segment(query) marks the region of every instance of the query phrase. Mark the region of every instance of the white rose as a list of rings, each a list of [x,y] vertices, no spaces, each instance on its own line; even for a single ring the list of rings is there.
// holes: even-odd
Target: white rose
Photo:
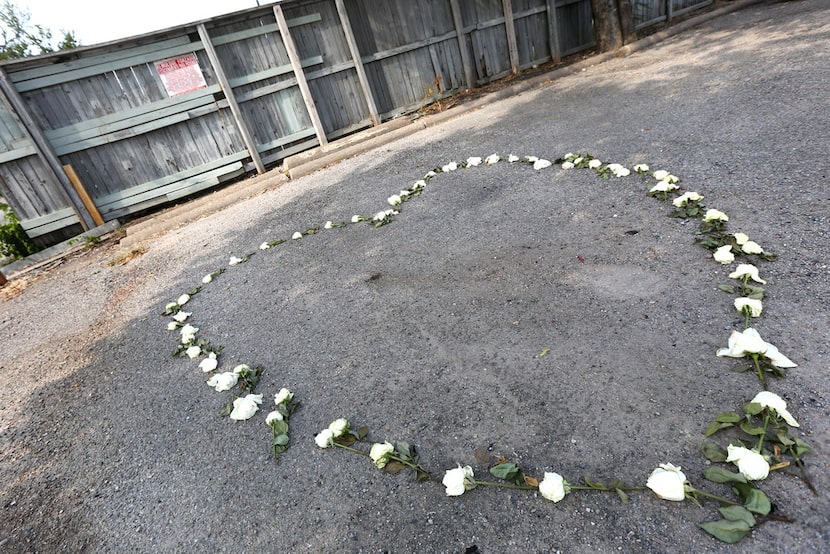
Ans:
[[[667,181],[660,181],[651,188],[649,192],[653,193],[658,192],[669,192],[677,189],[678,187],[674,184]]]
[[[232,256],[229,260],[229,266],[235,266],[245,261],[242,258]]]
[[[633,169],[638,172],[648,172],[649,170],[649,166],[645,164],[636,164]]]
[[[717,350],[717,356],[725,357],[734,357],[738,358],[746,356],[748,354],[759,354],[768,359],[773,366],[781,368],[790,368],[797,367],[797,365],[780,353],[777,347],[762,340],[757,330],[751,327],[741,332],[733,331],[728,341],[728,347]]]
[[[602,164],[603,163],[599,160],[597,159],[593,159],[589,161],[588,166],[590,168],[595,169],[599,168]]]
[[[665,179],[665,178],[669,176],[669,172],[664,170],[658,170],[653,173],[653,177],[659,181],[661,181]]]
[[[469,157],[466,161],[469,167],[470,166],[477,166],[481,164],[482,162],[482,158],[480,157]]]
[[[268,413],[266,417],[266,424],[270,425],[276,421],[283,421],[284,417],[279,411],[275,410]]]
[[[396,206],[400,204],[402,200],[400,195],[391,195],[387,200],[388,203],[393,206]]]
[[[508,161],[509,163],[513,163],[517,161],[519,161],[520,158],[512,154],[511,153],[508,157]]]
[[[303,237],[302,233],[298,232],[295,232],[292,236],[291,238],[294,240],[297,240],[302,238]]]
[[[333,222],[331,221],[326,221],[326,222],[324,225],[324,229],[332,229],[333,227]]]
[[[742,279],[748,277],[757,282],[763,284],[767,282],[759,277],[759,271],[757,267],[752,264],[740,264],[736,267],[735,271],[729,274],[729,278]]]
[[[581,157],[576,157],[573,161],[574,165],[579,165],[584,159],[584,157],[583,157],[579,156]]]
[[[233,401],[233,409],[230,415],[231,419],[239,421],[250,419],[258,410],[259,406],[262,402],[262,395],[249,394],[242,398],[238,398]]]
[[[353,215],[352,219],[351,217],[351,222],[353,223],[357,223],[364,220],[364,219],[362,216],[358,215]]]
[[[179,309],[179,304],[176,302],[171,302],[165,305],[165,312],[169,312],[175,309]]]
[[[560,474],[553,472],[545,472],[543,480],[539,484],[538,488],[541,495],[545,498],[554,502],[555,503],[560,501],[565,497],[566,493],[565,483],[563,478]]]
[[[769,408],[775,411],[779,416],[785,420],[787,424],[793,427],[799,427],[798,423],[787,409],[787,403],[780,396],[768,391],[762,391],[755,396],[750,402],[760,404],[766,408]]]
[[[191,314],[192,316],[192,312],[190,312],[178,311],[173,317],[174,320],[180,323],[183,323]]]
[[[208,379],[207,384],[218,392],[229,390],[237,384],[238,380],[237,374],[230,372],[225,372],[223,373],[215,374]]]
[[[414,182],[412,189],[415,191],[422,189],[426,186],[426,181],[422,180],[421,180]]]
[[[172,331],[178,329],[179,325],[174,321],[172,321],[167,324],[167,329],[168,331]]]
[[[525,156],[523,160],[529,163],[534,163],[539,160],[539,158],[535,156]]]
[[[450,172],[456,170],[458,166],[456,162],[451,162],[441,167],[443,172]]]
[[[674,206],[679,208],[685,206],[689,202],[701,201],[704,197],[696,192],[687,192],[675,198],[672,202]]]
[[[200,347],[195,345],[188,347],[185,352],[187,356],[191,359],[194,359],[198,357],[202,352]]]
[[[686,477],[679,467],[669,464],[662,464],[652,472],[647,481],[646,486],[654,492],[659,498],[672,501],[683,501],[685,498],[685,491]]]
[[[758,317],[762,314],[763,305],[761,300],[744,297],[735,298],[734,305],[738,312],[743,313],[745,309],[749,309],[751,317]]]
[[[540,159],[536,161],[535,161],[532,167],[536,170],[540,170],[551,166],[552,162],[548,160],[544,159]]]
[[[244,373],[246,373],[250,371],[250,366],[246,364],[240,364],[235,367],[234,367],[232,371],[235,375],[240,376]]]
[[[430,179],[436,176],[438,174],[434,171],[431,170],[425,174],[424,179]]]
[[[740,473],[749,480],[764,480],[768,475],[770,466],[764,457],[760,454],[744,447],[729,445],[727,449],[728,453],[727,462],[732,462],[736,464]]]
[[[282,403],[288,403],[292,400],[294,395],[290,391],[288,388],[283,388],[275,395],[274,400],[275,405],[278,405]]]
[[[270,248],[268,242],[263,242],[259,247],[260,250],[266,250]]]
[[[202,279],[202,283],[204,284],[208,284],[213,281],[213,276],[210,274],[206,274]]]
[[[746,243],[749,239],[748,235],[744,233],[738,232],[733,234],[735,240],[738,245],[742,245]]]
[[[199,367],[203,372],[207,373],[215,370],[218,366],[218,361],[215,353],[211,352],[208,357],[201,361]]]
[[[339,437],[345,434],[349,429],[349,422],[344,418],[340,418],[335,420],[329,425],[328,429],[332,431],[334,437]]]
[[[318,433],[315,437],[315,442],[319,448],[327,448],[333,444],[333,439],[334,437],[332,431],[329,429],[325,429]]]
[[[571,162],[566,161],[561,164],[561,168],[567,170],[573,169],[575,167],[573,163]]]
[[[756,242],[752,241],[748,241],[741,246],[742,251],[747,254],[763,254],[764,252],[763,248]]]
[[[446,471],[442,482],[446,489],[446,496],[460,496],[467,490],[475,488],[476,484],[474,480],[474,474],[472,468],[469,466],[460,467]]]
[[[178,298],[177,303],[180,306],[182,306],[188,302],[191,298],[189,294],[183,294]]]
[[[729,219],[728,215],[721,211],[716,209],[708,209],[704,215],[704,221],[708,222],[717,221],[728,221]]]
[[[714,260],[720,263],[725,265],[734,262],[735,258],[734,254],[731,252],[732,246],[728,244],[718,248],[713,255]]]
[[[387,465],[389,458],[394,452],[394,446],[387,442],[382,443],[374,443],[371,448],[369,455],[370,457],[378,468],[383,468]]]
[[[487,165],[493,165],[499,162],[500,160],[500,156],[496,154],[492,154],[488,156],[484,160]]]
[[[679,182],[679,178],[675,175],[669,174],[663,180],[673,184]]]

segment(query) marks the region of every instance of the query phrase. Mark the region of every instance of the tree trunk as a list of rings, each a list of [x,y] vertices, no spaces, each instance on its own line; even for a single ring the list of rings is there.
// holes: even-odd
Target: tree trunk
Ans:
[[[617,0],[591,0],[592,11],[594,20],[594,27],[597,46],[601,52],[616,50],[623,46],[623,40],[621,27],[617,4]]]
[[[624,45],[630,43],[634,38],[635,33],[633,11],[631,0],[617,0],[618,4],[619,18],[620,19],[622,36]]]

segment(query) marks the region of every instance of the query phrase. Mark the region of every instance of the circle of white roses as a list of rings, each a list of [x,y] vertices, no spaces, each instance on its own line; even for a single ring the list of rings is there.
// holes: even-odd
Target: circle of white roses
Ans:
[[[220,350],[198,335],[199,329],[188,322],[193,313],[182,309],[192,298],[229,268],[248,262],[255,252],[231,257],[226,268],[221,268],[205,276],[201,284],[166,305],[164,314],[173,316],[167,330],[179,330],[182,338],[175,353],[199,361],[199,369],[211,375],[206,384],[220,392],[230,390],[243,381],[248,395],[234,398],[228,414],[231,419],[242,421],[250,419],[259,411],[264,395],[253,393],[261,370],[254,371],[246,364],[237,365],[230,371],[218,372]],[[299,240],[310,234],[364,222],[380,227],[392,222],[405,203],[422,193],[430,181],[442,173],[501,163],[528,165],[539,172],[555,165],[543,157],[510,155],[505,158],[493,153],[485,158],[470,157],[460,162],[452,161],[431,170],[409,187],[387,197],[388,208],[369,216],[355,215],[347,222],[325,222],[322,226],[296,232],[288,239],[277,239],[261,243],[258,250],[264,252],[290,240]],[[718,356],[743,357],[760,352],[776,369],[796,366],[748,325],[751,318],[760,317],[763,307],[760,299],[741,296],[735,299],[735,309],[747,317],[744,332],[733,331],[726,347],[717,351]],[[616,163],[605,164],[588,154],[577,155],[569,153],[556,161],[562,170],[592,169],[603,178],[622,178],[631,175],[632,171],[657,182],[647,191],[649,195],[668,200],[668,194],[678,191],[679,178],[665,170],[651,171],[646,164],[637,164],[631,169]],[[662,499],[683,501],[689,491],[707,496],[712,496],[690,487],[680,467],[668,463],[658,465],[645,484]],[[625,500],[624,490],[640,489],[621,484],[611,488],[586,481],[588,486],[569,485],[558,473],[546,472],[542,482],[529,477],[526,482],[534,486],[514,488],[535,489],[545,498],[557,502],[574,489],[589,489],[615,491]],[[274,455],[286,451],[288,443],[288,418],[295,406],[292,393],[284,387],[274,397],[275,408],[264,419],[274,430]],[[432,478],[418,463],[407,444],[402,455],[391,443],[374,443],[368,456],[381,469],[391,460],[403,462],[405,466],[415,470],[418,477]],[[762,247],[743,233],[733,233],[734,243],[714,248],[713,261],[726,265],[735,263],[735,254],[765,254]],[[446,471],[443,481],[448,496],[458,496],[479,484],[495,484],[475,480],[472,467],[460,467]],[[730,445],[730,459],[748,479],[764,479],[770,466],[759,460],[760,455],[744,448],[734,454]],[[322,449],[335,445],[338,438],[349,432],[349,422],[340,417],[315,437],[315,441]],[[772,409],[791,426],[798,426],[781,398],[765,390],[751,400]],[[745,289],[749,280],[764,284],[755,265],[740,263],[729,276],[743,281]],[[703,213],[690,215],[721,231],[730,217],[720,210],[710,209]],[[694,190],[673,197],[672,204],[679,209],[694,208],[704,196]],[[758,376],[766,389],[764,375],[758,367]],[[364,440],[366,432],[352,434],[359,440]],[[280,425],[279,439],[275,425]]]

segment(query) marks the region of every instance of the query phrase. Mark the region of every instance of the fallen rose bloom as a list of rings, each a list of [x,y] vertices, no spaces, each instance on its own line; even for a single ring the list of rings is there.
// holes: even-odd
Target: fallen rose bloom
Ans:
[[[735,463],[740,473],[748,480],[762,480],[767,478],[770,468],[769,464],[762,455],[752,450],[739,446],[728,445],[727,449],[728,453],[726,461]]]
[[[685,498],[685,493],[686,477],[680,467],[669,464],[662,464],[652,472],[645,485],[654,492],[661,499],[673,501],[683,501]]]
[[[553,472],[545,472],[543,480],[539,484],[538,488],[540,493],[543,497],[556,503],[562,500],[567,493],[564,479],[560,474]]]
[[[467,490],[475,488],[476,484],[474,480],[474,474],[472,468],[469,466],[460,467],[451,470],[447,470],[443,478],[442,483],[446,488],[446,496],[460,496]]]

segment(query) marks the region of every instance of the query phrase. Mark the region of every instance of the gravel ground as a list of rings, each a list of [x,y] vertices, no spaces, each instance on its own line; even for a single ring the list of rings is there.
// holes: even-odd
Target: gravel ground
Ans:
[[[830,549],[828,364],[830,276],[828,269],[828,120],[830,9],[823,0],[759,4],[705,24],[645,51],[610,61],[414,135],[205,217],[155,240],[145,254],[122,265],[111,265],[118,247],[104,245],[53,268],[0,302],[1,549],[6,552],[106,551],[317,552],[825,552]],[[556,505],[531,493],[480,487],[458,498],[447,498],[440,486],[380,472],[359,455],[315,447],[312,436],[338,416],[369,426],[374,440],[406,440],[418,446],[423,465],[438,475],[460,463],[484,477],[492,456],[505,456],[533,476],[556,470],[575,483],[585,476],[642,485],[653,468],[666,461],[682,466],[694,485],[723,494],[726,489],[702,479],[706,461],[698,451],[706,425],[720,412],[738,410],[761,389],[752,373],[733,373],[734,361],[713,355],[741,323],[729,295],[715,289],[731,269],[715,263],[694,241],[695,223],[666,217],[668,206],[644,194],[649,185],[638,176],[603,181],[590,172],[502,163],[441,174],[388,225],[377,229],[365,224],[325,230],[259,253],[259,243],[388,207],[384,200],[440,164],[493,153],[557,157],[569,152],[588,152],[605,161],[667,169],[730,216],[729,230],[746,232],[780,259],[759,265],[769,285],[759,332],[800,365],[769,387],[787,400],[813,450],[805,459],[817,496],[789,470],[777,471],[761,485],[792,524],[769,520],[735,547],[716,542],[697,527],[716,516],[716,504],[671,503],[638,491],[625,506],[612,494],[575,492]],[[201,334],[225,348],[219,359],[225,371],[242,362],[266,368],[258,389],[267,399],[286,385],[303,404],[291,419],[291,447],[275,466],[262,411],[246,423],[217,416],[232,392],[213,393],[194,361],[170,357],[177,334],[166,331],[162,308],[234,256],[253,253],[249,262],[229,268],[186,306]]]

